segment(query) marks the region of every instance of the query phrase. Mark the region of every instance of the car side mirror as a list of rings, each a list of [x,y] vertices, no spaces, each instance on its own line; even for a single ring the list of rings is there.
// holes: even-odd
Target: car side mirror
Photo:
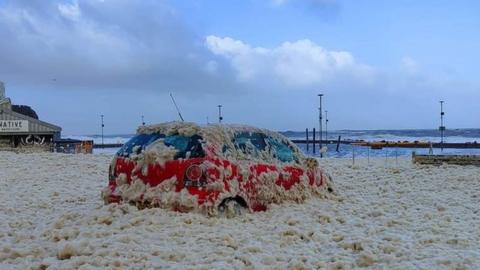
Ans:
[[[318,160],[315,158],[307,157],[305,161],[307,167],[313,169],[318,167],[319,165]]]

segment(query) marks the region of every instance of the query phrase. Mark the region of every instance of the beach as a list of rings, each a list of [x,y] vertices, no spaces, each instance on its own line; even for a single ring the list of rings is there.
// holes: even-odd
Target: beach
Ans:
[[[303,204],[289,203],[271,206],[266,212],[250,213],[232,219],[209,217],[192,213],[180,213],[162,209],[139,210],[131,205],[104,205],[100,195],[101,189],[107,185],[108,169],[112,156],[107,154],[91,155],[69,155],[50,153],[18,154],[0,151],[0,269],[271,269],[480,269],[480,167],[444,165],[436,167],[413,165],[409,157],[356,159],[354,166],[351,159],[322,159],[319,164],[333,176],[337,194],[330,199],[312,198]]]

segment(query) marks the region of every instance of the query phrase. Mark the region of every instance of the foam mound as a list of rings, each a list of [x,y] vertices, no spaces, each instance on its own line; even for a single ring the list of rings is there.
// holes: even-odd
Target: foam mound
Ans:
[[[480,201],[480,168],[468,166],[417,167],[408,159],[399,158],[397,166],[394,160],[372,159],[369,167],[366,160],[356,159],[356,166],[351,166],[351,160],[321,160],[321,164],[334,176],[339,195],[328,200],[313,198],[301,204],[287,202],[281,205],[273,204],[268,211],[228,219],[207,217],[201,214],[167,211],[158,208],[141,210],[131,205],[104,205],[97,192],[106,184],[108,165],[112,157],[104,155],[20,154],[0,152],[0,269],[289,269],[480,269],[480,224],[478,208]]]

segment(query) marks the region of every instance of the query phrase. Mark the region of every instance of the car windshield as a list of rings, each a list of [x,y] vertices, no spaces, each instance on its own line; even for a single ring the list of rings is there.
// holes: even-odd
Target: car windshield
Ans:
[[[117,153],[117,156],[129,157],[132,154],[139,154],[147,148],[150,145],[155,142],[162,141],[166,146],[170,146],[175,148],[178,151],[174,159],[185,158],[204,157],[204,154],[201,143],[202,138],[198,135],[194,135],[189,137],[185,136],[177,135],[172,135],[166,136],[163,134],[152,133],[154,134],[140,134],[135,136],[126,143],[123,146]]]

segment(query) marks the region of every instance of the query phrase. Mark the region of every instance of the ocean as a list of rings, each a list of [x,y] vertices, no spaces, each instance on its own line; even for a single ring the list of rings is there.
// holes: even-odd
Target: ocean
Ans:
[[[419,141],[440,142],[441,139],[439,130],[424,130],[415,129],[411,130],[347,130],[329,131],[327,135],[329,140],[336,141],[340,135],[342,140],[389,141]],[[410,156],[414,150],[420,154],[425,154],[429,152],[429,149],[396,148],[386,148],[379,150],[373,150],[367,147],[356,146],[341,144],[337,153],[336,148],[336,144],[331,144],[327,146],[328,150],[326,154],[327,157],[350,158],[354,155],[358,157],[377,156],[393,157],[398,156]],[[480,142],[480,129],[453,129],[446,130],[444,141],[448,143],[461,142]],[[117,134],[113,135],[105,135],[103,140],[105,144],[111,144],[124,143],[134,136],[133,134]],[[449,154],[480,154],[480,149],[442,149],[435,148],[432,153],[437,154],[442,153]],[[83,140],[92,140],[97,144],[102,144],[102,139],[100,135],[72,135],[63,137],[67,138]],[[281,133],[291,139],[305,139],[305,131],[285,131]],[[311,144],[308,152],[304,144],[297,145],[307,154],[313,156],[318,156],[318,144],[314,155]],[[93,153],[107,153],[114,154],[119,148],[109,148],[107,149],[95,149]],[[310,130],[309,138],[312,139],[312,134]],[[318,132],[316,138],[318,141]],[[325,132],[323,137],[325,140]]]

